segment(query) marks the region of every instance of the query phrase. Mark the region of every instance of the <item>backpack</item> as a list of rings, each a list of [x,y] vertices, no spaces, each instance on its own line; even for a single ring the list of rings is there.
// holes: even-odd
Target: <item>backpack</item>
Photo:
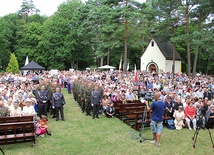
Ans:
[[[167,121],[167,128],[170,130],[176,129],[174,122],[174,120],[172,119],[168,120]]]

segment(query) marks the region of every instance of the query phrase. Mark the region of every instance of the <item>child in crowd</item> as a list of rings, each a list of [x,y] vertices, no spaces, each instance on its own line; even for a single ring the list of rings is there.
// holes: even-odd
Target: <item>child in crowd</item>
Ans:
[[[106,112],[106,109],[108,105],[109,99],[108,101],[108,96],[106,95],[104,95],[102,101],[102,110],[103,116]]]
[[[36,131],[36,135],[38,135],[42,137],[44,137],[44,134],[47,132],[48,135],[51,135],[49,131],[48,132],[48,128],[47,117],[45,115],[41,115],[41,120],[40,117],[37,117]]]
[[[111,101],[108,105],[108,107],[106,109],[106,116],[108,117],[112,117],[113,119],[115,112],[115,108],[114,110],[113,104]]]

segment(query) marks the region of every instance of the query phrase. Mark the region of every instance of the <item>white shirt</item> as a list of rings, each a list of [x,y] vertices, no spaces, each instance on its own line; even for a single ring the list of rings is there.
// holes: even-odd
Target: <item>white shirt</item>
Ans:
[[[31,104],[28,108],[28,106],[24,106],[23,109],[22,114],[25,115],[35,115],[36,113],[34,108]]]
[[[10,112],[13,108],[14,110],[14,105],[13,104],[9,105],[7,104],[4,106],[8,107],[8,108]]]
[[[18,109],[13,108],[12,110],[11,108],[10,115],[11,117],[15,116],[15,112],[16,112],[16,116],[21,116],[22,112],[20,107],[16,108]]]
[[[203,93],[205,92],[201,91],[198,90],[196,93],[196,96],[199,98],[203,98],[204,97]]]
[[[160,84],[158,83],[159,84],[154,83],[153,86],[154,90],[155,88],[159,90],[160,88]]]
[[[174,113],[173,117],[175,118],[184,119],[184,112],[183,111],[179,112],[177,109]]]

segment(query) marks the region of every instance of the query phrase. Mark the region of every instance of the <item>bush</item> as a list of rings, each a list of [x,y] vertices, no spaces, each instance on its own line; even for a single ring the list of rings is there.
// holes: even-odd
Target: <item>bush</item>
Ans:
[[[14,53],[11,53],[10,60],[6,69],[6,72],[10,73],[11,72],[14,74],[19,73],[19,67],[17,59]]]

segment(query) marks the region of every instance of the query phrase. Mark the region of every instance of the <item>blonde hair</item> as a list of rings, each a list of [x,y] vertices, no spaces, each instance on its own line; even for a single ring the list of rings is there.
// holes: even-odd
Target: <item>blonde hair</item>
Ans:
[[[28,95],[28,97],[35,97],[33,93],[31,92],[29,92]]]
[[[37,122],[40,121],[40,117],[38,116],[35,118]]]
[[[41,119],[43,119],[47,120],[47,116],[43,115],[41,115]]]

